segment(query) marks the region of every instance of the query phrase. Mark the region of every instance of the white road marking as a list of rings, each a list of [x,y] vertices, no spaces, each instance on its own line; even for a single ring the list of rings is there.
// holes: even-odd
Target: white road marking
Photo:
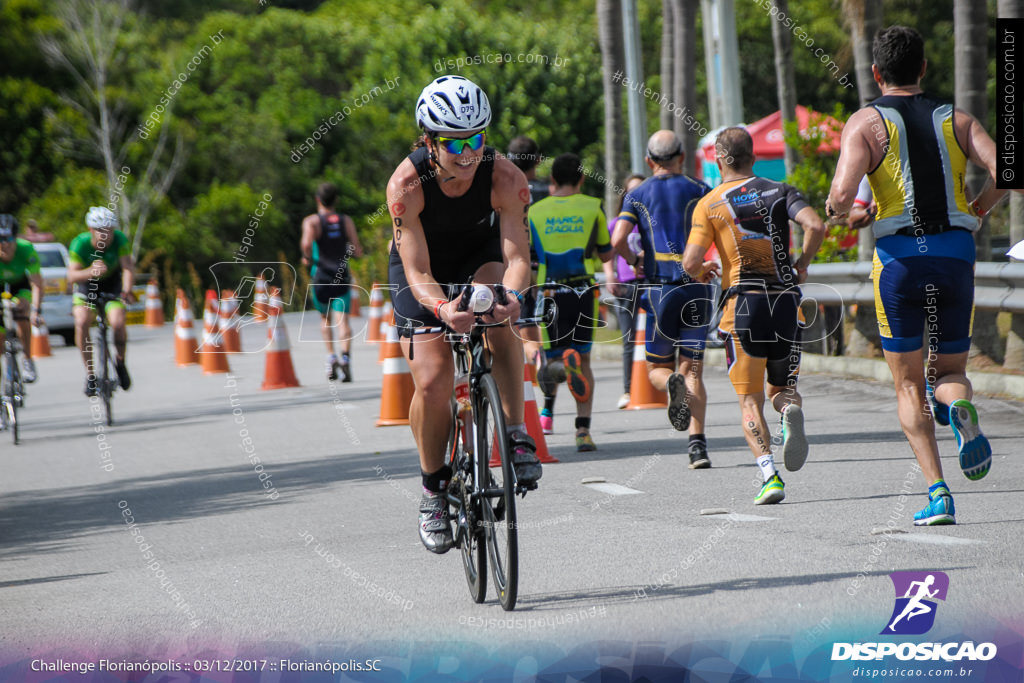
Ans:
[[[617,484],[613,483],[597,482],[586,484],[590,489],[611,495],[633,495],[643,493],[641,491]]]

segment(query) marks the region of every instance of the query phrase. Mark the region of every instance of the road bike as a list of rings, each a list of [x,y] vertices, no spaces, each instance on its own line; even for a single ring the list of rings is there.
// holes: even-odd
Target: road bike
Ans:
[[[104,406],[106,426],[113,426],[112,398],[118,384],[115,359],[110,350],[110,344],[108,338],[108,325],[106,317],[106,307],[107,303],[121,300],[119,295],[102,292],[94,292],[89,298],[96,308],[96,320],[98,343],[99,361],[95,349],[92,355],[92,373],[96,379],[97,394]]]
[[[3,324],[6,331],[3,352],[3,377],[0,389],[0,428],[11,431],[15,446],[19,443],[18,409],[24,405],[25,391],[17,356],[23,351],[13,313],[19,300],[6,290],[2,292]]]
[[[518,592],[518,533],[516,497],[536,488],[536,483],[525,485],[517,481],[511,457],[501,399],[496,382],[491,373],[491,356],[486,344],[486,330],[509,323],[486,323],[479,320],[486,313],[477,313],[477,320],[470,332],[463,334],[452,333],[447,327],[414,328],[406,327],[402,332],[413,340],[419,334],[447,332],[455,364],[456,380],[451,402],[452,420],[446,450],[446,461],[453,471],[446,498],[454,511],[454,544],[460,551],[470,595],[479,604],[486,598],[488,563],[499,602],[504,610],[514,610]],[[471,284],[463,288],[458,310],[467,311],[473,288]],[[542,316],[518,321],[522,323],[549,323],[549,318]],[[506,295],[503,286],[493,285],[498,300],[504,300]],[[410,343],[410,359],[414,345]]]

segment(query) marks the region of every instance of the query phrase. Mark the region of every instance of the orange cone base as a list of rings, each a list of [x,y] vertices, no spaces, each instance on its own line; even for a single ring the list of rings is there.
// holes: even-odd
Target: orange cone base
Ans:
[[[535,402],[529,402],[525,414],[525,423],[527,427],[528,434],[533,438],[536,444],[536,454],[540,463],[557,463],[560,461],[550,454],[547,447],[545,437],[539,421],[539,414],[536,408]]]
[[[299,387],[300,385],[295,374],[289,351],[269,351],[266,358],[265,373],[265,378],[261,386],[261,390],[272,390]]]
[[[53,355],[50,346],[48,334],[44,336],[41,334],[32,334],[30,349],[32,358],[50,357]]]
[[[380,415],[374,426],[408,425],[410,405],[415,391],[415,386],[411,374],[407,372],[383,375]]]
[[[226,330],[221,333],[223,350],[228,353],[241,353],[239,332],[233,328],[231,330]]]
[[[230,372],[226,355],[221,347],[213,347],[216,349],[199,354],[201,364],[204,374],[218,374]]]
[[[410,425],[409,419],[386,419],[382,418],[375,421],[375,426],[379,427],[384,426]]]
[[[176,364],[180,367],[185,367],[198,364],[199,360],[197,350],[197,346],[195,340],[186,340],[178,339],[176,346]]]

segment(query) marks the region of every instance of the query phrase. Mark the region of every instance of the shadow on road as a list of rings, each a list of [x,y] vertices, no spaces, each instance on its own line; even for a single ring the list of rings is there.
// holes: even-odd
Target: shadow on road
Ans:
[[[631,587],[613,587],[584,591],[574,591],[520,595],[515,612],[525,612],[547,609],[563,609],[578,602],[580,607],[637,602],[643,600],[659,600],[702,596],[721,591],[751,591],[775,588],[804,587],[817,583],[826,583],[850,579],[860,576],[888,576],[889,571],[878,571],[811,574],[777,577],[752,577],[689,585],[650,585]],[[944,571],[977,568],[960,566],[956,567],[944,567]],[[929,567],[920,571],[929,571]]]
[[[355,455],[349,454],[300,462],[276,463],[264,456],[263,464],[280,495],[275,501],[269,498],[248,459],[239,451],[237,465],[117,481],[105,485],[20,492],[6,496],[0,509],[0,558],[12,558],[34,553],[65,551],[86,541],[80,537],[124,527],[124,522],[118,502],[124,499],[135,512],[137,522],[144,525],[188,520],[206,516],[230,513],[266,505],[284,505],[301,497],[304,492],[330,486],[336,482],[379,481],[385,472],[390,478],[419,475],[417,460],[407,448],[388,452]]]

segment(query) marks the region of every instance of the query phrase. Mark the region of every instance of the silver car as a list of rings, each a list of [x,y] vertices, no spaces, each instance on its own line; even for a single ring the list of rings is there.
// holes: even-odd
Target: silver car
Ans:
[[[74,321],[72,315],[72,304],[71,287],[67,281],[68,251],[63,244],[56,242],[46,242],[33,244],[39,256],[44,286],[43,310],[42,314],[49,332],[61,336],[67,345],[74,346]]]

